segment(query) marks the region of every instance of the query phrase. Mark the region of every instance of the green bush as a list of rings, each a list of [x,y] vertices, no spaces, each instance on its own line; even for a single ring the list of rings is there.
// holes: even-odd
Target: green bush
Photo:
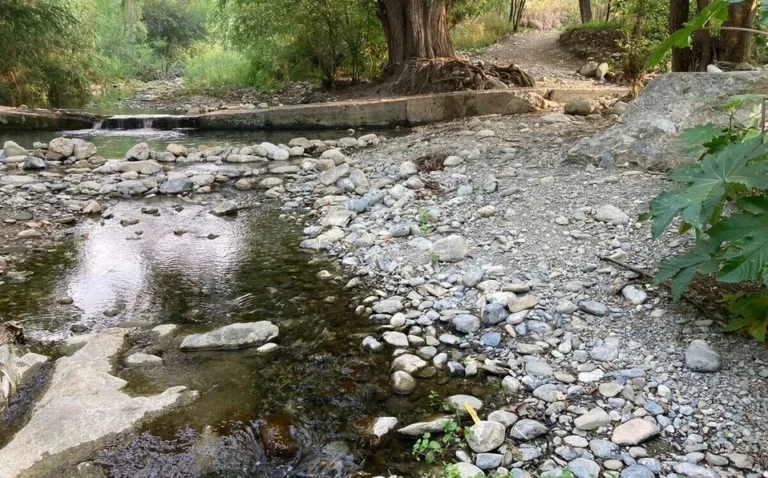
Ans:
[[[761,122],[759,105],[745,124],[735,121],[736,111],[749,101],[764,104],[766,95],[740,95],[730,98],[723,108],[731,113],[731,122],[724,128],[709,124],[685,130],[683,136],[689,145],[705,147],[699,163],[672,171],[669,176],[679,187],[661,194],[651,201],[648,218],[652,219],[652,234],[655,239],[662,235],[677,217],[681,218],[680,232],[695,231],[696,245],[684,254],[668,258],[660,267],[655,280],[657,284],[670,279],[674,299],[679,300],[697,274],[708,274],[725,283],[744,283],[763,282],[762,290],[754,291],[754,287],[745,288],[745,292],[723,297],[735,318],[725,330],[733,331],[748,328],[750,335],[764,342],[768,320],[768,219],[768,146],[765,142],[764,126]]]

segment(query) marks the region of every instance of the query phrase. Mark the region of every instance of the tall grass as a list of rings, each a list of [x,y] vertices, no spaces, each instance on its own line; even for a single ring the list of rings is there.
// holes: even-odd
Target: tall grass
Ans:
[[[496,42],[512,30],[512,25],[508,22],[506,17],[494,12],[489,12],[474,18],[466,20],[458,24],[452,29],[451,34],[452,39],[456,48],[460,50],[472,50],[485,47]]]
[[[185,58],[185,69],[184,76],[187,87],[191,89],[201,89],[205,87],[232,87],[257,86],[267,89],[274,87],[274,80],[268,69],[258,68],[258,61],[247,54],[236,49],[219,44],[197,44]]]

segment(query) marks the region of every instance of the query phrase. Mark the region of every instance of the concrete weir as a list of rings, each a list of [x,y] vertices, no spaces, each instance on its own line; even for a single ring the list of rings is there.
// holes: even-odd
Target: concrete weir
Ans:
[[[360,127],[382,127],[411,126],[481,115],[523,113],[516,102],[517,107],[510,106],[513,99],[529,93],[535,93],[551,101],[564,102],[579,98],[618,97],[629,91],[625,88],[570,89],[516,88],[505,90],[470,91],[413,96],[357,100],[301,105],[293,105],[253,110],[223,110],[200,115],[121,115],[108,117],[73,111],[53,112],[46,110],[28,110],[0,107],[0,129],[53,130],[82,129],[128,129],[149,128],[163,130],[186,128],[205,130],[322,129]]]
[[[577,98],[615,97],[628,93],[627,88],[609,88],[574,90],[551,90],[531,88],[458,92],[404,97],[373,99],[278,107],[259,110],[225,110],[199,115],[199,129],[220,130],[284,129],[338,128],[368,126],[384,127],[399,126],[411,126],[480,115],[521,113],[508,107],[514,98],[526,93],[535,93],[554,101],[564,102]]]

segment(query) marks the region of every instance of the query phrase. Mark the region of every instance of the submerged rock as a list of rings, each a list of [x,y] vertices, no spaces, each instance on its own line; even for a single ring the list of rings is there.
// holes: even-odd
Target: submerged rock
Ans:
[[[183,341],[180,347],[183,350],[218,349],[232,349],[255,346],[261,345],[277,337],[279,333],[278,327],[268,321],[261,321],[250,323],[238,323],[229,325],[206,333],[189,335]]]
[[[211,214],[218,216],[230,215],[235,214],[238,210],[238,205],[233,201],[225,201],[218,204],[212,209],[210,211]]]

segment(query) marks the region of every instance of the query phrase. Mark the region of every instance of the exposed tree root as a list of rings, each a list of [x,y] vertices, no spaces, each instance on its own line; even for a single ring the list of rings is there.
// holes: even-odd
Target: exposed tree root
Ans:
[[[407,62],[393,71],[390,76],[380,85],[378,93],[383,95],[396,94],[424,94],[428,93],[472,90],[503,89],[510,86],[532,87],[536,84],[529,74],[513,64],[505,67],[495,65],[481,66],[453,58],[437,58],[435,59],[414,59]]]
[[[428,154],[419,158],[415,161],[418,171],[426,173],[443,169],[443,164],[448,155],[449,154],[442,152]]]

